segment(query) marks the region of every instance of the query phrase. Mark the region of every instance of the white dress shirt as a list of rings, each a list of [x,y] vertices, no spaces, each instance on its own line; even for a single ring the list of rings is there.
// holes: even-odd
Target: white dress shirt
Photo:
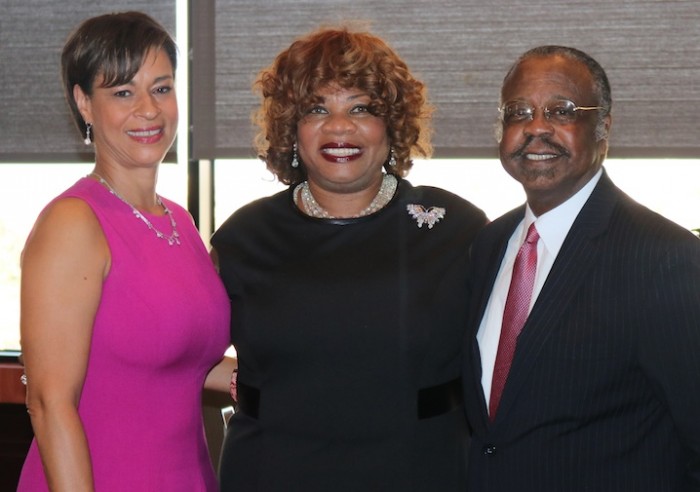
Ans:
[[[505,304],[511,280],[515,257],[525,239],[528,228],[534,222],[540,237],[537,247],[538,259],[537,268],[530,305],[530,310],[534,304],[562,245],[575,219],[590,196],[602,173],[602,168],[581,190],[562,204],[537,218],[527,204],[523,221],[516,227],[510,239],[483,317],[477,335],[481,357],[482,369],[482,386],[488,407],[490,396],[493,372],[500,335]]]

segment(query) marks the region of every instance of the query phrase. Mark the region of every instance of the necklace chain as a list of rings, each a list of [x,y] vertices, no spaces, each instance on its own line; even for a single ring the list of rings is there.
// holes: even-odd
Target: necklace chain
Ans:
[[[353,218],[362,217],[374,213],[384,207],[394,196],[398,183],[396,178],[390,174],[385,174],[378,192],[375,196],[370,204],[357,214],[347,218]],[[309,188],[308,181],[304,181],[297,186],[294,191],[294,200],[297,205],[300,196],[305,211],[310,217],[333,219],[338,218],[329,214],[315,199]]]
[[[159,230],[135,207],[117,192],[110,184],[110,183],[97,173],[92,171],[91,175],[97,178],[99,182],[107,188],[109,192],[131,208],[132,212],[136,218],[140,220],[147,226],[149,230],[153,231],[158,238],[166,240],[169,246],[181,244],[176,222],[171,211],[163,202],[160,196],[156,195],[156,203],[163,208],[165,214],[169,219],[172,228],[172,232],[169,236]]]

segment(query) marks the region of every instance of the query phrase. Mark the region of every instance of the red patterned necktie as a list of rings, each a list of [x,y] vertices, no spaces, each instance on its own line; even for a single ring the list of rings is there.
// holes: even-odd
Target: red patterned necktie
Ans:
[[[537,265],[537,245],[539,236],[534,223],[529,227],[525,241],[518,252],[514,263],[513,272],[504,311],[501,331],[493,374],[491,392],[489,403],[489,415],[492,422],[494,419],[511,365],[518,336],[528,316]]]

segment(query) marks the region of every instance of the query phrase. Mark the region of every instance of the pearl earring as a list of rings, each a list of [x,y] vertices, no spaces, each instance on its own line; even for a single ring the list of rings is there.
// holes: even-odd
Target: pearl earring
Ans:
[[[393,147],[390,147],[390,157],[388,163],[391,167],[395,167],[397,164],[396,157],[395,159],[394,151]]]
[[[92,124],[90,123],[86,123],[86,135],[84,141],[85,145],[90,145],[92,141],[91,140],[91,132]]]
[[[293,168],[297,168],[299,167],[299,163],[297,153],[297,143],[295,142],[293,146],[293,155],[291,163],[291,167]]]

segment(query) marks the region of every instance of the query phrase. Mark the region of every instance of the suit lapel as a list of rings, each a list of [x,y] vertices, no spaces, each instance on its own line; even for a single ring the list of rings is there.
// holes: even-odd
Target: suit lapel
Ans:
[[[482,424],[485,428],[488,424],[488,415],[486,403],[481,383],[482,369],[479,345],[476,336],[483,317],[502,261],[511,235],[524,216],[525,207],[524,205],[506,214],[506,215],[491,224],[493,228],[489,236],[490,240],[486,240],[483,247],[487,252],[479,258],[479,264],[474,266],[471,270],[473,277],[472,281],[474,285],[471,302],[467,347],[469,347],[470,355],[470,369],[469,373],[473,375],[473,380],[469,382],[475,390],[472,394],[478,395],[482,418]]]
[[[604,173],[596,187],[574,222],[566,238],[518,340],[513,362],[494,424],[503,419],[515,402],[518,394],[536,361],[543,346],[553,331],[556,330],[580,287],[592,270],[597,259],[601,235],[605,232],[617,199],[614,185]]]
[[[487,265],[484,270],[478,269],[472,271],[479,271],[473,299],[469,326],[473,328],[471,334],[476,344],[476,333],[486,308],[511,235],[516,227],[523,218],[525,207],[523,206],[508,213],[503,220],[493,224],[498,229],[494,231],[493,235],[496,239],[484,245],[488,250],[488,258],[479,258],[479,263]]]

